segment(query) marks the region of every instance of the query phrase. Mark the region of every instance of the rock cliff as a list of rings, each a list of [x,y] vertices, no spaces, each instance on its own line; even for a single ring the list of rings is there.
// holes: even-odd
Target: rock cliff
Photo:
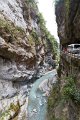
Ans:
[[[49,49],[49,46],[53,48],[53,45],[49,38],[47,38],[47,34],[50,34],[46,29],[43,18],[42,19],[41,15],[38,10],[37,3],[36,1],[32,0],[22,0],[24,1],[18,0],[0,0],[0,120],[4,120],[4,119],[8,120],[12,118],[21,111],[20,108],[24,106],[24,110],[26,111],[25,107],[27,103],[27,99],[28,89],[27,83],[32,82],[37,78],[44,74],[44,73],[50,69],[54,68],[54,63],[52,57],[56,58],[52,55],[53,49]],[[21,113],[21,116],[17,116],[20,117],[24,117],[25,115]],[[19,120],[24,118],[16,118],[19,119]]]
[[[51,94],[48,101],[48,112],[49,120],[79,120],[80,118],[80,81],[80,60],[79,55],[77,52],[78,56],[76,58],[76,54],[68,53],[68,50],[65,51],[61,48],[67,48],[67,45],[72,44],[76,44],[74,43],[80,44],[80,30],[79,32],[80,26],[80,1],[78,0],[56,0],[55,6],[56,22],[57,20],[58,30],[58,35],[60,39],[60,65],[58,71],[58,83],[56,83],[53,87],[53,91],[52,89]]]
[[[59,0],[61,1],[57,1],[56,4],[56,19],[58,26],[58,33],[60,40],[61,44],[65,45],[64,46],[71,43],[80,43],[80,35],[79,31],[80,27],[79,28],[80,24],[79,20],[80,18],[80,1],[78,0],[67,0],[63,1],[65,0]]]

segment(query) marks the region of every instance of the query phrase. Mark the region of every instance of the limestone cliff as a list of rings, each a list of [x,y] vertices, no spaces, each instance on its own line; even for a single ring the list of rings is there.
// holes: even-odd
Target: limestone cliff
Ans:
[[[48,71],[48,67],[50,69],[54,68],[54,63],[52,57],[53,57],[52,53],[52,49],[49,49],[49,46],[53,48],[53,46],[49,38],[47,38],[48,31],[45,31],[45,27],[43,18],[41,18],[41,15],[38,10],[37,3],[36,1],[32,0],[0,0],[0,120],[4,120],[5,119],[7,120],[13,118],[15,115],[15,113],[18,114],[20,107],[24,105],[25,108],[26,106],[27,99],[26,97],[28,93],[27,84],[25,83],[32,82],[37,78],[39,77],[45,73],[45,71]],[[23,116],[21,115],[23,118],[24,114],[23,113]],[[27,108],[23,109],[26,110],[26,109]],[[48,59],[49,57],[49,61]]]

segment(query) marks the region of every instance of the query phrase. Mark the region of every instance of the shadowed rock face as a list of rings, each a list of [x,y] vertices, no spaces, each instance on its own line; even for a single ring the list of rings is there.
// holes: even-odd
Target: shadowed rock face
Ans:
[[[62,43],[65,47],[66,44],[75,43],[80,43],[80,26],[79,28],[80,24],[80,19],[79,21],[80,17],[80,1],[78,0],[59,0],[59,2],[57,2],[56,7],[56,18],[58,26],[58,34],[60,39],[61,45]]]
[[[69,56],[70,60],[67,60],[67,54],[66,54],[63,52],[65,55],[65,57],[61,52],[60,59],[60,65],[59,70],[58,72],[60,76],[59,84],[60,85],[55,88],[57,89],[53,89],[53,96],[54,100],[53,100],[56,104],[54,105],[53,103],[54,109],[52,110],[54,110],[53,114],[55,118],[58,118],[62,120],[62,119],[67,120],[79,120],[80,118],[80,100],[79,98],[79,103],[77,99],[75,103],[75,99],[78,96],[80,96],[80,92],[74,99],[73,97],[68,97],[67,101],[62,103],[63,102],[59,100],[61,99],[59,98],[66,100],[62,97],[66,95],[64,93],[65,89],[62,89],[67,85],[68,79],[66,82],[66,78],[72,76],[72,77],[75,76],[75,78],[73,78],[77,81],[73,84],[76,86],[77,90],[80,90],[79,76],[80,72],[80,68],[78,63],[80,62],[80,59],[73,59],[71,60],[71,56]],[[60,39],[60,42],[62,47],[66,47],[67,45],[72,44],[79,43],[80,45],[80,0],[58,0],[58,2],[56,4],[56,19],[58,26],[58,35]],[[66,99],[69,94],[67,90],[66,92],[66,94],[67,92]],[[56,103],[55,95],[58,101]],[[74,93],[75,91],[76,90],[72,90],[71,95],[73,91]],[[59,89],[59,92],[55,91],[58,89]],[[69,83],[68,86],[69,88]],[[72,85],[71,83],[71,85],[70,88]],[[75,58],[74,56],[73,58]],[[75,61],[77,60],[77,62]],[[74,94],[76,94],[75,92]],[[75,69],[76,68],[78,69]],[[69,79],[70,81],[70,78]],[[78,91],[77,92],[78,94]]]

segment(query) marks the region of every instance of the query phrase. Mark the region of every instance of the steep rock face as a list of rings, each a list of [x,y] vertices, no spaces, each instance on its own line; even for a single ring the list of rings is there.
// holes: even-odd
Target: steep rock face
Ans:
[[[33,74],[34,74],[36,67],[38,67],[42,60],[43,62],[44,60],[45,51],[44,49],[46,42],[44,44],[45,39],[41,33],[39,24],[37,23],[37,19],[38,11],[36,4],[30,3],[27,1],[22,1],[24,2],[13,0],[14,1],[9,0],[6,1],[1,1],[0,4],[0,42],[0,53],[1,65],[2,67],[1,67],[0,78],[6,80],[11,80],[15,81],[16,80],[27,79],[27,76],[31,77],[29,76]],[[31,5],[35,5],[36,7],[32,7]],[[36,11],[37,9],[37,13]],[[5,66],[5,70],[4,68]]]
[[[51,106],[49,106],[50,111],[51,110],[49,114],[50,114],[51,119],[68,120],[79,120],[80,118],[80,85],[79,81],[80,69],[80,60],[77,58],[73,57],[67,53],[63,51],[62,52],[62,47],[67,47],[67,45],[71,44],[80,43],[80,31],[79,33],[80,26],[79,28],[80,20],[80,1],[78,0],[58,0],[56,3],[56,19],[58,26],[58,33],[60,40],[61,50],[60,61],[60,65],[58,71],[58,83],[54,87],[50,97],[49,102]],[[51,111],[53,111],[53,113],[51,116]],[[50,100],[53,99],[53,101]]]
[[[26,21],[24,19],[22,14],[23,10],[21,9],[22,5],[21,1],[19,0],[20,1],[12,0],[6,0],[8,1],[4,0],[5,1],[1,0],[0,3],[0,12],[4,14],[6,18],[7,18],[13,22],[16,24],[14,25],[18,25],[18,26],[23,28],[26,29],[27,25],[26,26]],[[3,5],[3,3],[4,3],[4,4]]]
[[[79,28],[80,24],[80,20],[79,22],[80,16],[80,1],[78,0],[67,0],[63,1],[65,0],[61,0],[57,2],[56,5],[56,18],[58,26],[58,33],[60,40],[61,44],[65,45],[64,46],[71,43],[80,43],[80,35],[79,30],[80,32],[80,26]]]
[[[23,116],[26,116],[27,102],[27,97],[26,97],[29,91],[28,92],[28,87],[26,83],[34,81],[36,77],[39,77],[47,71],[49,67],[48,60],[46,61],[47,56],[52,60],[52,58],[50,57],[52,54],[50,50],[48,50],[48,47],[49,45],[44,33],[41,30],[39,20],[39,12],[35,1],[23,0],[24,1],[18,0],[1,0],[0,3],[0,120],[4,120],[5,119],[7,120],[12,118],[16,116],[14,115],[19,113],[23,115],[20,116],[20,114],[17,119],[24,119]],[[25,113],[23,114],[19,112],[21,112],[20,108],[23,106]],[[50,67],[52,70],[52,65]]]

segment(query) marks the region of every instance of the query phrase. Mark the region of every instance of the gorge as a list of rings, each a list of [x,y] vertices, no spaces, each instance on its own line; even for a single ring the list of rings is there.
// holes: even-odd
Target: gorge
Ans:
[[[60,45],[59,45],[54,37],[48,30],[46,26],[46,23],[42,15],[39,11],[37,3],[37,0],[0,0],[0,120],[80,120],[80,48],[79,53],[75,53],[68,51],[68,47],[73,44],[80,45],[80,0],[55,0],[55,10],[56,20],[58,28],[58,34],[60,42]],[[60,50],[59,50],[58,46],[60,46]]]
[[[36,84],[33,82],[37,80],[42,76],[45,75],[46,77],[45,73],[46,73],[53,70],[56,66],[55,62],[57,51],[57,43],[55,39],[46,28],[45,21],[42,15],[39,11],[37,6],[37,2],[33,0],[0,0],[0,120],[23,120],[28,119],[27,117],[28,113],[27,109],[29,101],[28,102],[28,97],[32,88],[31,89],[32,84]],[[45,77],[44,81],[47,78]]]
[[[73,53],[73,50],[72,52],[68,52],[68,46],[71,45],[79,45],[80,43],[80,30],[79,32],[80,26],[80,1],[78,0],[56,0],[55,9],[56,19],[58,27],[58,34],[60,41],[60,61],[59,68],[57,72],[58,72],[58,83],[54,86],[48,101],[48,112],[49,120],[79,120],[80,118],[80,56],[79,58],[80,52]]]

